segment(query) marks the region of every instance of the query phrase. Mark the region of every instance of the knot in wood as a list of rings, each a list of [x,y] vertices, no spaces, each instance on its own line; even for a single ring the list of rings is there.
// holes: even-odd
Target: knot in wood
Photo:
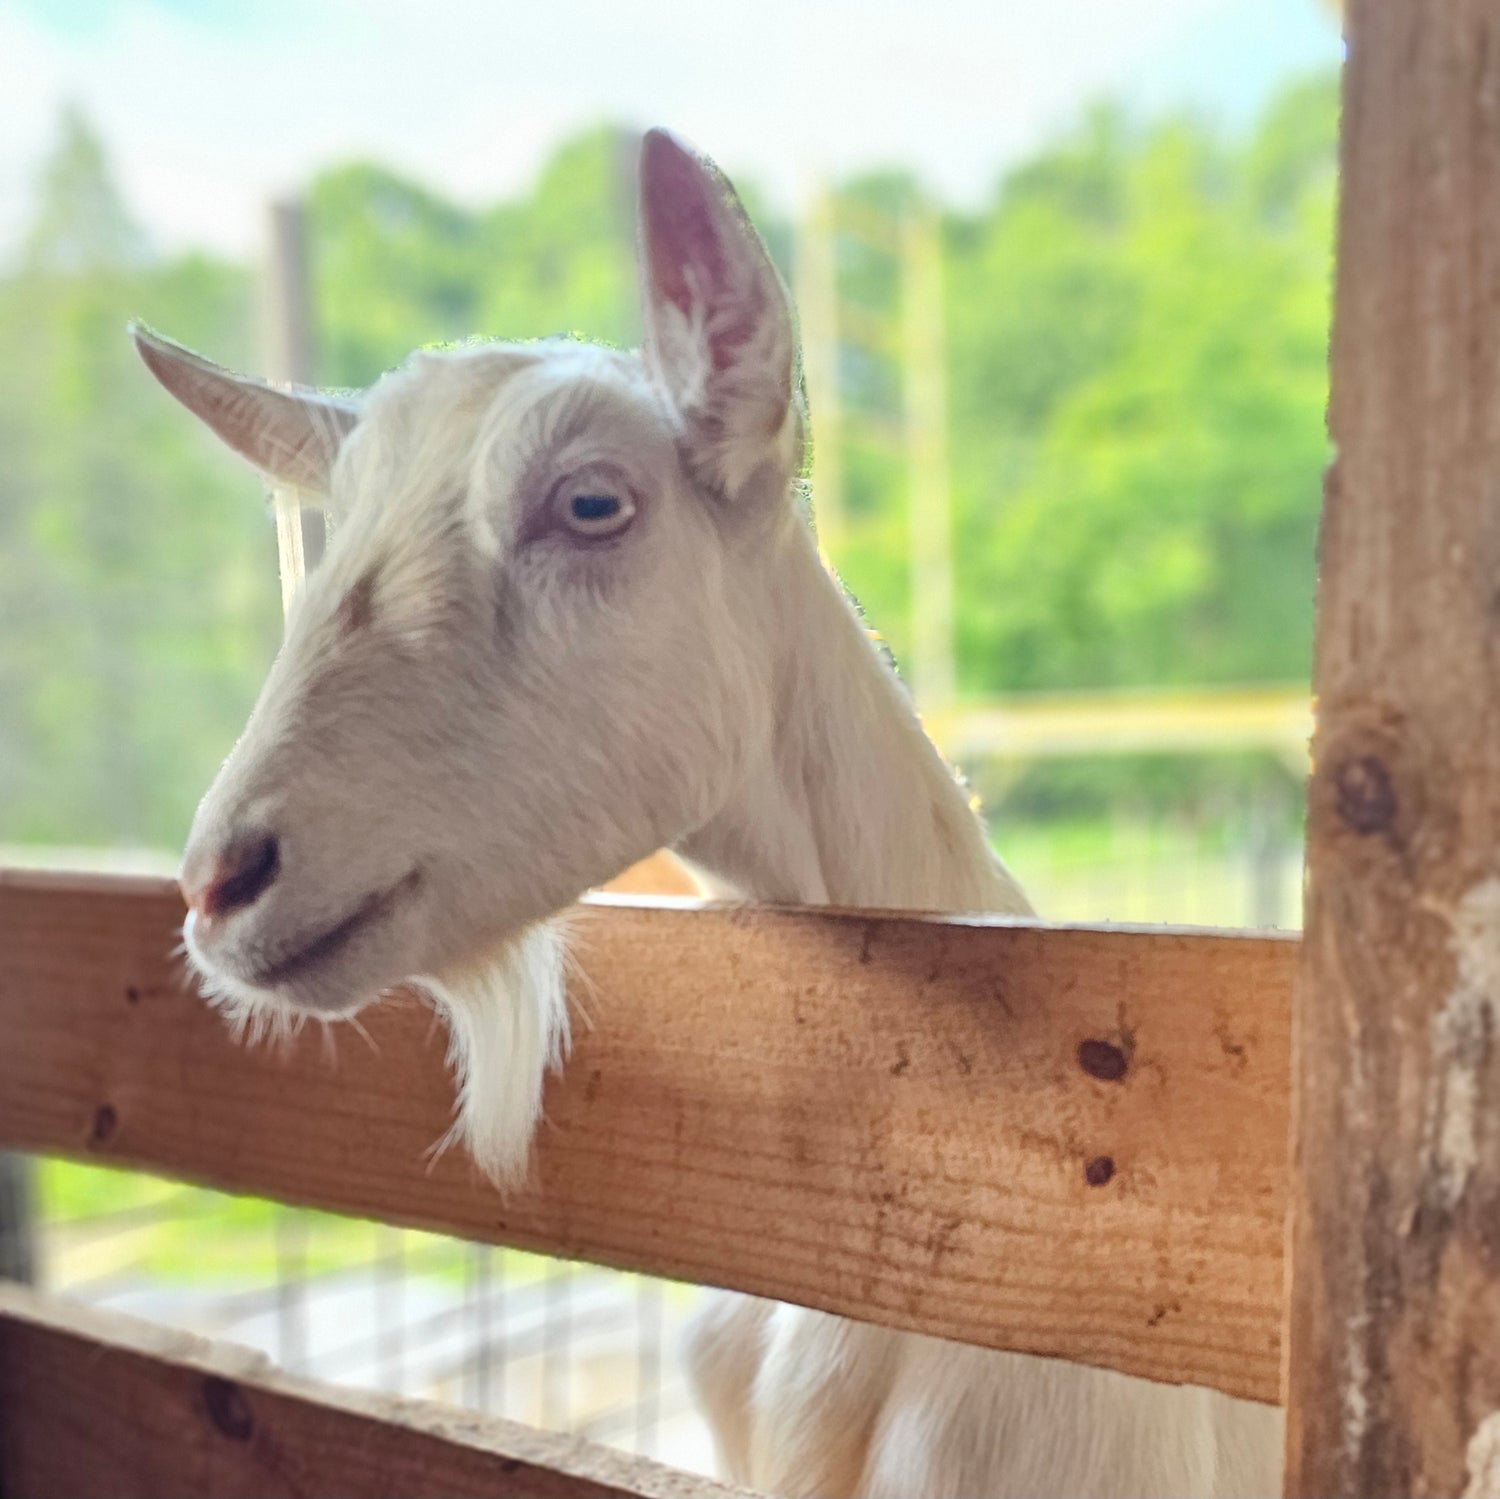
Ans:
[[[204,1406],[211,1423],[225,1437],[238,1442],[248,1441],[254,1430],[254,1419],[248,1403],[240,1389],[234,1382],[219,1376],[208,1376],[204,1378],[202,1390]]]
[[[99,1106],[95,1113],[92,1125],[91,1137],[92,1143],[105,1143],[114,1135],[118,1122],[117,1112],[111,1104],[106,1103]]]
[[[1106,1081],[1118,1081],[1123,1078],[1128,1068],[1128,1060],[1125,1053],[1119,1046],[1107,1041],[1091,1038],[1080,1043],[1077,1052],[1078,1062],[1082,1069],[1091,1076]]]
[[[1099,1187],[1107,1184],[1114,1176],[1116,1168],[1112,1157],[1105,1155],[1090,1159],[1085,1166],[1085,1178],[1090,1186]]]
[[[1355,833],[1365,836],[1390,830],[1394,826],[1397,810],[1397,798],[1391,774],[1384,762],[1375,755],[1367,754],[1348,759],[1339,766],[1335,775],[1336,807],[1340,820]]]

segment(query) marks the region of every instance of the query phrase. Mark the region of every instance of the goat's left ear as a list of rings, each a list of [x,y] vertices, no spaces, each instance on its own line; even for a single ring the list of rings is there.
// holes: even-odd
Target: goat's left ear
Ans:
[[[768,483],[776,500],[783,495],[786,476],[801,467],[802,417],[795,395],[796,337],[789,299],[773,264],[726,178],[667,132],[652,130],[643,139],[641,161],[641,253],[647,358],[687,424],[690,460],[699,478],[732,501]]]

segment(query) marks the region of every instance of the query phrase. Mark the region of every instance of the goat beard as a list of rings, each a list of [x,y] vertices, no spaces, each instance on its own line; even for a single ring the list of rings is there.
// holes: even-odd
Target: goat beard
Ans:
[[[546,1074],[560,1069],[570,1046],[567,929],[563,918],[554,918],[508,936],[440,974],[414,976],[398,986],[424,996],[445,1020],[448,1032],[447,1061],[455,1083],[455,1122],[433,1148],[435,1155],[461,1144],[487,1178],[502,1191],[518,1187],[528,1174],[534,1137],[541,1118]],[[226,1020],[236,1042],[289,1044],[308,1020],[318,1020],[326,1033],[340,1022],[359,1027],[357,1009],[339,1016],[319,1016],[284,1001],[200,974],[200,989]]]
[[[519,1186],[528,1173],[534,1136],[542,1117],[544,1084],[548,1073],[560,1069],[571,1045],[567,989],[567,936],[564,921],[555,919],[527,928],[485,954],[444,975],[417,977],[410,984],[426,994],[446,1020],[449,1034],[448,1061],[456,1086],[455,1120],[437,1149],[460,1142],[490,1181],[503,1190]]]

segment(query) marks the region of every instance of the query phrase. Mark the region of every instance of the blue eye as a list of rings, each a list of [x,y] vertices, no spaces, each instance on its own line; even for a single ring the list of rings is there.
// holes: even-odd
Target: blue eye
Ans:
[[[612,536],[628,525],[635,512],[635,506],[629,498],[605,492],[592,491],[564,492],[559,509],[562,523],[577,536],[587,539],[598,539]]]
[[[580,494],[573,497],[571,503],[571,514],[573,519],[586,523],[591,523],[612,519],[618,514],[622,504],[616,496],[601,494]]]

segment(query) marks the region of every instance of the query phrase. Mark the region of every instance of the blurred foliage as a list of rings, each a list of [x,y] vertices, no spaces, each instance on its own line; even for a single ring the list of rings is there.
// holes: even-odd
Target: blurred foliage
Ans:
[[[1288,87],[1247,138],[1224,139],[1191,118],[1141,126],[1101,107],[1066,138],[1008,173],[983,211],[944,217],[961,689],[967,692],[1305,678],[1308,673],[1321,468],[1337,103],[1332,79]],[[38,184],[32,229],[0,287],[0,842],[178,845],[198,794],[241,725],[279,634],[273,538],[256,484],[165,400],[135,363],[123,325],[138,316],[233,366],[259,366],[253,270],[204,255],[158,255],[114,188],[103,142],[71,112]],[[573,333],[628,345],[637,338],[631,137],[602,128],[563,144],[524,197],[474,212],[377,164],[339,165],[316,178],[308,193],[320,377],[333,386],[362,386],[420,343]],[[842,385],[871,423],[845,454],[848,522],[841,572],[901,657],[907,609],[905,467],[879,424],[899,417],[903,373],[897,346],[841,351]],[[875,318],[899,316],[900,269],[855,235],[837,241],[840,295]],[[922,190],[908,175],[890,172],[837,185],[846,205],[899,215]],[[751,184],[740,185],[789,280],[796,228],[765,212]]]
[[[169,845],[179,837],[201,780],[226,750],[278,634],[274,538],[230,463],[150,388],[124,335],[126,316],[141,316],[233,361],[250,364],[250,282],[244,270],[197,256],[152,260],[110,182],[100,144],[79,117],[68,116],[41,185],[35,225],[19,265],[0,285],[0,579],[0,840]]]

